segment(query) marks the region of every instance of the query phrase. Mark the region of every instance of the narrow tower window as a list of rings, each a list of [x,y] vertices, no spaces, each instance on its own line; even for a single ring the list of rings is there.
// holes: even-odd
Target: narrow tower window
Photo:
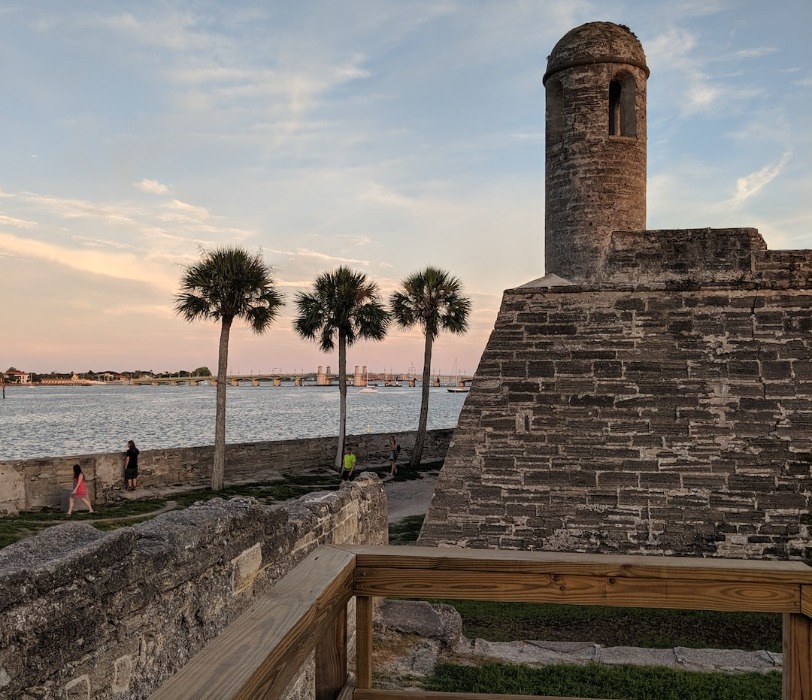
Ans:
[[[549,143],[557,142],[560,138],[563,131],[563,90],[561,82],[557,80],[548,81],[546,99],[546,124],[547,132],[546,137]]]
[[[635,88],[634,78],[628,73],[610,81],[609,88],[609,134],[615,136],[636,136]]]
[[[609,135],[620,135],[620,127],[622,120],[621,104],[622,86],[620,81],[616,80],[611,80],[609,88]]]

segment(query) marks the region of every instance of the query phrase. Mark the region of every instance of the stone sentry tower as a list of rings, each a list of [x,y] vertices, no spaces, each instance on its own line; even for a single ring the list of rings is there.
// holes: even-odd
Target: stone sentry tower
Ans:
[[[612,230],[644,230],[646,219],[646,83],[649,73],[643,49],[638,39],[627,27],[607,22],[592,22],[569,31],[553,48],[543,80],[546,90],[545,270],[571,281],[598,280]]]
[[[812,558],[812,251],[770,250],[754,228],[645,230],[646,156],[646,60],[640,43],[626,27],[597,21],[571,30],[554,46],[544,79],[547,96],[546,276],[507,290],[462,411],[418,541],[423,545],[613,553],[792,558]]]

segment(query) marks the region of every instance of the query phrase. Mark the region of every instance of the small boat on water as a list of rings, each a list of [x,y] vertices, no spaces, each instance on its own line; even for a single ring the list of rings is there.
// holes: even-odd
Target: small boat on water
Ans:
[[[455,383],[452,387],[447,387],[448,392],[453,393],[468,393],[470,388],[461,379],[461,374],[458,367],[456,357],[454,363],[452,372],[455,376]]]
[[[359,393],[377,393],[377,390],[378,391],[376,386],[368,386],[359,390]]]

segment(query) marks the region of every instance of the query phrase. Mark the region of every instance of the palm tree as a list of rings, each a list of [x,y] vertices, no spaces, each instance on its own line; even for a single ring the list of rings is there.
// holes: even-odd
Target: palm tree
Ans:
[[[400,289],[391,295],[390,304],[395,322],[405,329],[418,324],[422,329],[425,337],[421,406],[418,428],[413,451],[410,458],[410,466],[419,466],[425,441],[428,413],[431,363],[433,343],[443,329],[456,334],[464,334],[468,328],[468,317],[471,307],[471,300],[463,295],[461,281],[447,272],[433,267],[427,268],[412,274],[403,280]]]
[[[236,318],[242,318],[255,333],[260,334],[267,330],[276,318],[283,303],[283,296],[277,291],[272,268],[265,263],[260,253],[253,255],[244,249],[236,246],[227,246],[203,252],[200,261],[186,268],[181,279],[181,292],[175,296],[175,311],[188,322],[210,319],[221,322],[216,391],[215,447],[211,486],[214,491],[223,489],[225,459],[226,391],[229,339],[232,324]]]
[[[340,469],[346,430],[346,364],[347,347],[362,339],[381,340],[385,337],[390,318],[389,314],[381,302],[376,283],[367,281],[366,274],[341,266],[335,270],[320,274],[315,281],[311,292],[298,292],[295,300],[298,310],[298,315],[294,322],[294,328],[301,338],[315,341],[323,352],[333,352],[337,339],[339,359],[340,424],[335,466]]]

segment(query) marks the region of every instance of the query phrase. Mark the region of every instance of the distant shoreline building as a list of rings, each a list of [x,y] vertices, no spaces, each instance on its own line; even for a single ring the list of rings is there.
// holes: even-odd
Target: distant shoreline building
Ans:
[[[31,384],[31,374],[17,370],[12,370],[7,372],[2,373],[2,379],[5,384]]]

